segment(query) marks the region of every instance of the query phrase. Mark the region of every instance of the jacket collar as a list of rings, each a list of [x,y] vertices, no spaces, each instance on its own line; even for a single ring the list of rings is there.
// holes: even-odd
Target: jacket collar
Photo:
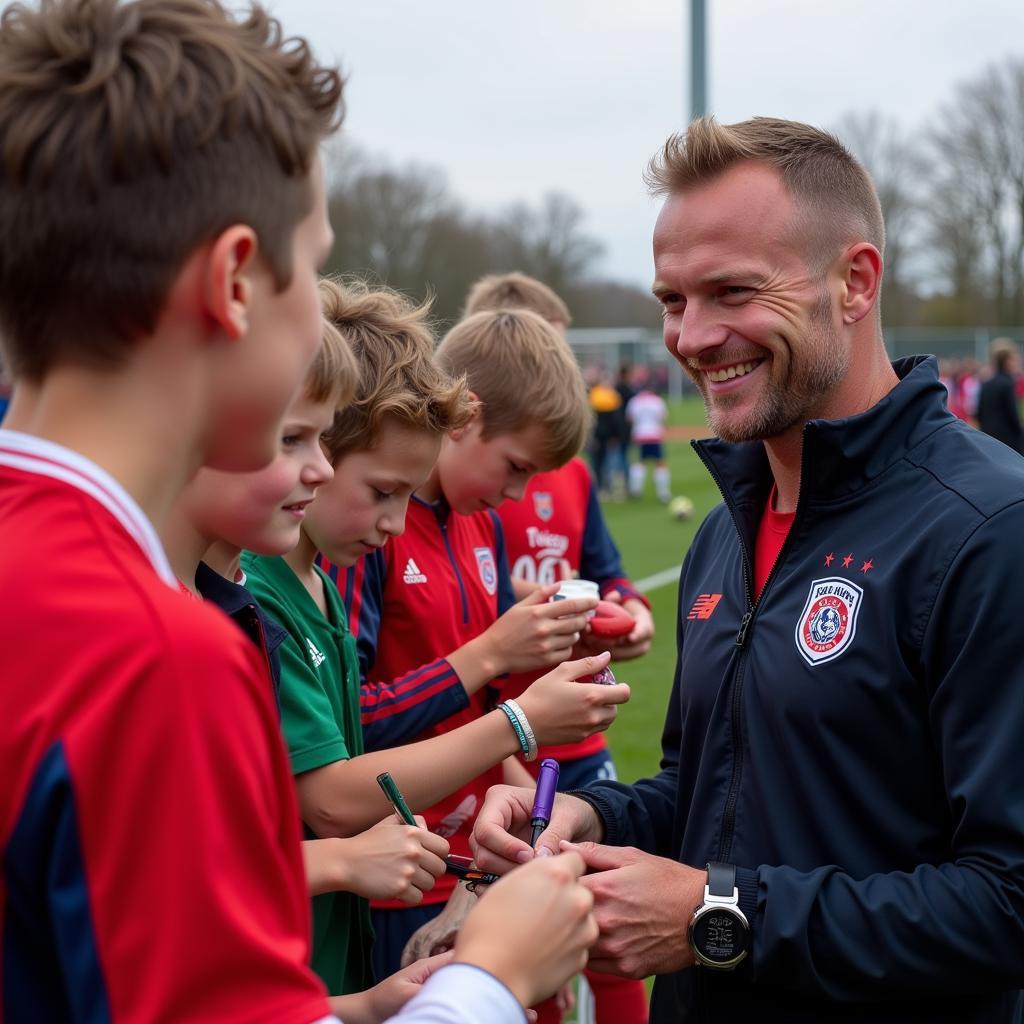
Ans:
[[[800,503],[818,503],[842,498],[862,489],[885,472],[934,431],[956,420],[946,407],[946,393],[938,375],[937,360],[932,356],[913,356],[892,363],[900,382],[892,391],[864,413],[842,419],[809,421],[804,428]],[[733,444],[716,438],[694,443],[694,447],[715,478],[727,503],[743,518],[755,516],[755,524],[763,511],[773,480],[762,441]]]

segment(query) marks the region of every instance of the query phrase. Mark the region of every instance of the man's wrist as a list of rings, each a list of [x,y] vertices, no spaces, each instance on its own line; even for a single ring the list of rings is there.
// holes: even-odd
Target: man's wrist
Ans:
[[[563,794],[578,801],[581,806],[578,811],[581,828],[576,833],[572,839],[576,842],[588,842],[604,843],[606,831],[605,821],[597,804],[591,800],[585,790],[572,790]]]
[[[703,872],[697,872],[698,879],[704,886],[692,895],[698,897],[687,932],[688,946],[696,964],[711,970],[733,971],[748,959],[751,949],[751,919],[742,909],[736,867],[731,863],[709,862]]]

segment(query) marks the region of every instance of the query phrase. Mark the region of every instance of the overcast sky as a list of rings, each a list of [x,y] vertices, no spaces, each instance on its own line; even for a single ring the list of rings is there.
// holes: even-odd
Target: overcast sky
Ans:
[[[454,192],[472,208],[487,212],[519,199],[533,202],[550,189],[571,193],[587,212],[587,229],[607,246],[599,271],[647,287],[651,280],[650,238],[657,205],[645,195],[640,173],[654,150],[688,117],[688,0],[360,0],[269,0],[289,32],[307,35],[320,55],[338,60],[349,77],[345,134],[363,148],[399,163],[414,161],[443,168]],[[1024,2],[1017,0],[778,0],[707,0],[709,25],[709,103],[711,111],[727,123],[762,113],[832,126],[845,111],[877,109],[913,128],[936,116],[956,84],[1012,54],[1024,55]]]

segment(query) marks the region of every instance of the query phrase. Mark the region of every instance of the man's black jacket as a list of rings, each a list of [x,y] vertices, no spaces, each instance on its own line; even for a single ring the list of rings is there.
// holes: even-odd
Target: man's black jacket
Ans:
[[[733,974],[697,968],[656,979],[651,1024],[686,1022],[1002,1022],[1020,1019],[1024,964],[1024,459],[949,414],[934,359],[919,357],[896,364],[901,383],[870,411],[848,419],[807,424],[798,509],[790,534],[756,606],[751,601],[752,546],[772,481],[763,445],[703,441],[696,446],[726,499],[703,522],[681,571],[678,632],[679,662],[663,736],[661,774],[633,785],[595,783],[586,792],[605,821],[607,843],[634,846],[699,867],[714,858],[737,864],[741,905],[753,926],[753,955]]]

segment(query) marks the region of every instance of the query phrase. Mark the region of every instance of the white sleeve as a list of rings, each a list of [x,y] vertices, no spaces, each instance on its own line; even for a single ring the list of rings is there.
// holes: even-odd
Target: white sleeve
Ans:
[[[504,985],[486,971],[468,964],[451,964],[442,968],[430,977],[415,997],[394,1017],[390,1018],[388,1024],[477,1024],[485,1020],[489,1024],[524,1024],[525,1014],[518,1002]]]

